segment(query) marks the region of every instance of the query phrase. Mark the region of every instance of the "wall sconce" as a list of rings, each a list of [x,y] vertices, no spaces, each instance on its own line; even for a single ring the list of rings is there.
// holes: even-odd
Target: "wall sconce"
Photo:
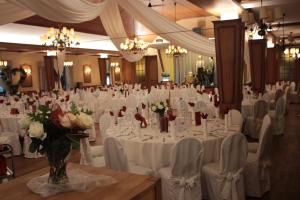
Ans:
[[[92,72],[91,67],[90,65],[85,65],[83,66],[83,70],[84,82],[87,83],[91,83],[91,70]]]
[[[29,68],[25,68],[24,70],[27,76],[30,76],[31,74],[31,69]]]
[[[64,63],[64,67],[72,67],[73,65],[73,61],[65,61]]]
[[[6,67],[8,64],[9,63],[5,60],[0,60],[0,67]]]
[[[115,67],[115,73],[120,73],[120,67]]]
[[[56,56],[57,54],[57,52],[52,50],[48,50],[47,52],[47,56]]]

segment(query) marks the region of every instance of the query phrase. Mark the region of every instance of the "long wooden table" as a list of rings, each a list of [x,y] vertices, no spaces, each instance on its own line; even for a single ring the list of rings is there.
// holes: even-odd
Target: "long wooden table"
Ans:
[[[87,166],[80,165],[71,163],[70,167],[86,171],[86,172],[97,175],[105,175],[110,176],[118,180],[118,182],[114,184],[102,187],[98,187],[88,192],[72,192],[62,193],[46,198],[46,199],[57,200],[126,200],[130,199],[135,200],[161,200],[161,185],[160,178],[156,177],[151,177],[133,174],[125,172],[120,172],[114,171],[110,169],[104,168],[98,168]],[[45,174],[49,171],[48,167],[30,173],[12,180],[7,183],[0,184],[0,200],[36,200],[45,199],[38,195],[32,192],[27,188],[26,183],[31,179],[38,176]]]

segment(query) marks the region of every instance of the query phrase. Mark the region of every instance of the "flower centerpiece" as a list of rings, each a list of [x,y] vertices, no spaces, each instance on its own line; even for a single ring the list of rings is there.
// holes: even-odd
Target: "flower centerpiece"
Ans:
[[[156,113],[158,113],[160,117],[163,117],[166,109],[167,107],[166,103],[165,103],[162,101],[159,102],[154,104],[153,102],[151,105],[151,110]]]
[[[30,113],[20,120],[21,128],[26,130],[32,141],[28,150],[33,153],[37,152],[46,155],[50,166],[50,170],[48,182],[52,184],[60,185],[68,183],[68,178],[66,170],[67,162],[72,146],[79,146],[79,139],[88,136],[84,131],[92,127],[93,123],[91,116],[92,112],[87,110],[80,109],[73,103],[71,106],[70,111],[66,112],[62,111],[58,104],[54,104],[51,110],[48,106],[40,105],[35,113]]]
[[[161,101],[155,104],[151,104],[151,110],[154,112],[158,114],[158,118],[159,126],[161,132],[167,132],[168,130],[168,118],[163,115],[165,115],[166,107],[167,109],[167,104],[165,102]]]

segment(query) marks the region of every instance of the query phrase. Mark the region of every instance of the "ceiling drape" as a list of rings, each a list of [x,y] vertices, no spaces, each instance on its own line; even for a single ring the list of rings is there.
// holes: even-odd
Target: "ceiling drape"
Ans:
[[[93,3],[89,1],[85,0],[28,0],[5,0],[9,3],[31,11],[40,16],[52,21],[68,23],[78,23],[91,20],[96,18],[102,12],[106,5],[107,0],[97,3]]]
[[[129,13],[137,20],[146,27],[153,32],[168,40],[172,43],[180,46],[196,53],[209,56],[215,56],[215,49],[214,42],[179,25],[162,16],[139,1],[137,0],[99,0],[95,1],[87,0],[9,0],[0,0],[0,25],[17,21],[31,16],[36,14],[50,20],[65,23],[78,23],[91,20],[99,16],[100,16],[106,31],[118,49],[120,42],[124,40],[127,36],[123,26],[118,5],[119,5]],[[135,54],[123,55],[129,61],[134,61],[140,59],[143,55]]]
[[[137,20],[146,27],[153,32],[159,35],[170,42],[180,46],[196,53],[199,53],[203,55],[211,56],[215,56],[215,47],[214,42],[207,39],[207,38],[195,33],[194,32],[183,27],[174,22],[173,22],[151,9],[150,9],[145,5],[139,1],[135,0],[116,0],[120,6],[133,16]]]
[[[127,36],[122,20],[117,2],[117,1],[113,0],[109,0],[111,1],[108,1],[106,7],[100,15],[100,18],[106,32],[111,39],[115,46],[120,50],[120,45],[127,37]],[[125,53],[121,51],[121,53],[126,60],[130,62],[136,62],[143,58],[144,54],[131,54]]]

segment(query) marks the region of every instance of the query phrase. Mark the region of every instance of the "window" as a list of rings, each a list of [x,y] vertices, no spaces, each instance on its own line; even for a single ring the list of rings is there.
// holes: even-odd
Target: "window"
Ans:
[[[136,79],[137,83],[140,83],[145,82],[145,58],[142,59],[137,62],[136,63]]]

